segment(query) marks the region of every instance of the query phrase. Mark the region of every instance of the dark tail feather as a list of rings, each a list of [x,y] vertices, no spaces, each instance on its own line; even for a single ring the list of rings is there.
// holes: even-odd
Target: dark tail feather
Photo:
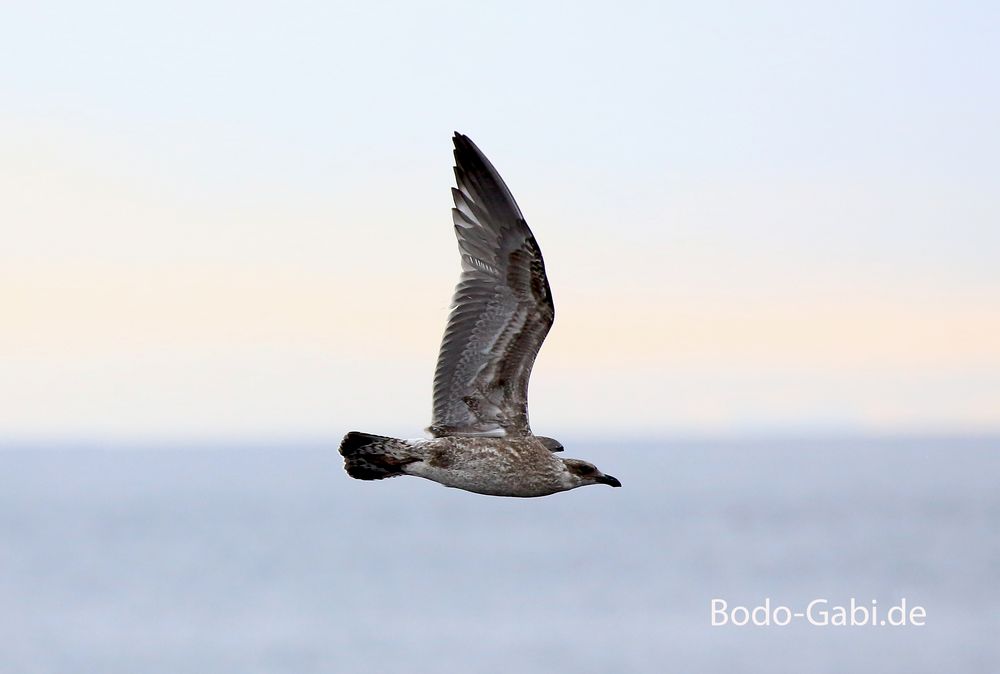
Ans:
[[[363,480],[377,480],[404,474],[401,467],[420,459],[409,454],[410,447],[403,441],[394,438],[352,431],[347,434],[342,441],[339,450],[345,459],[345,469],[351,477]]]

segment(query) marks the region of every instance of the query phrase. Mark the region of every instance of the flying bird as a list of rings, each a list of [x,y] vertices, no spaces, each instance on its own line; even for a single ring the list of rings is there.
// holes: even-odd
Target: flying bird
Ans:
[[[529,427],[527,395],[530,374],[537,354],[554,321],[554,308],[541,251],[509,189],[491,163],[469,138],[456,132],[454,136],[455,177],[453,218],[463,269],[454,296],[436,367],[433,396],[433,420],[427,430],[431,438],[401,439],[353,431],[346,434],[339,448],[349,476],[363,480],[376,480],[403,475],[422,477],[450,487],[487,495],[517,497],[538,497],[598,483],[620,488],[621,482],[585,461],[556,456],[564,447],[555,439],[534,435]]]

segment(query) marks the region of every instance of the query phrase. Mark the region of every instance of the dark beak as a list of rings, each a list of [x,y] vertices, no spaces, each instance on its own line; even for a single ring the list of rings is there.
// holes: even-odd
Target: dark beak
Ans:
[[[606,484],[612,487],[621,487],[622,485],[620,481],[616,478],[610,475],[602,475],[598,477],[597,476],[596,481],[603,484]]]

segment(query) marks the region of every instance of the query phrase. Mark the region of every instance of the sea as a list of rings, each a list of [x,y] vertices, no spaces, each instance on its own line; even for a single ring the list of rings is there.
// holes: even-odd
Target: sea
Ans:
[[[1000,437],[818,437],[564,440],[566,455],[588,459],[623,482],[622,489],[594,486],[539,499],[507,499],[469,494],[412,477],[365,483],[351,479],[342,471],[336,437],[324,442],[158,445],[6,443],[0,451],[0,672],[13,674],[448,673],[768,672],[1000,673]],[[866,624],[814,624],[804,617],[775,625],[773,608],[804,614],[812,601],[816,622],[852,603],[881,612]],[[916,605],[920,624],[880,625],[888,610],[905,602],[908,619]],[[711,609],[725,601],[727,624]]]

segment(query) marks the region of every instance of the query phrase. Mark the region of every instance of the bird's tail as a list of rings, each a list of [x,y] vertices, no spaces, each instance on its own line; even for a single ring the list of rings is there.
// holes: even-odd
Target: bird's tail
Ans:
[[[414,455],[413,448],[405,441],[389,437],[351,431],[342,440],[339,451],[345,460],[345,469],[351,477],[363,480],[377,480],[404,474],[402,469],[406,465],[422,459]]]

